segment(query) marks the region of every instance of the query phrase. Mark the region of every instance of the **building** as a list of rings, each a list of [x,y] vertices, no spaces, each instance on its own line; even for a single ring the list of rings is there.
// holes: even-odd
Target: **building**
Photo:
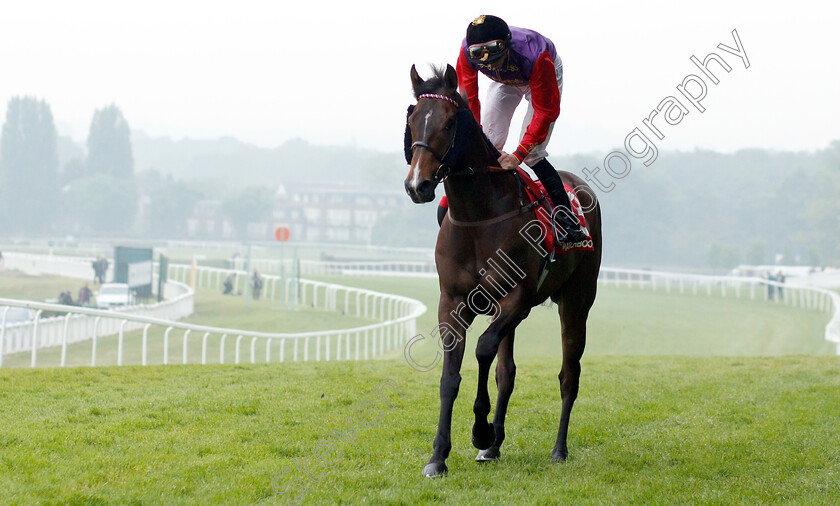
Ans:
[[[271,216],[265,220],[248,224],[247,238],[254,240],[271,240],[275,229],[280,226],[290,227],[292,241],[331,242],[369,243],[374,225],[380,217],[410,205],[410,200],[401,192],[395,191],[383,192],[352,185],[333,185],[314,183],[288,183],[278,186],[274,196],[274,205]],[[195,238],[226,239],[237,237],[231,219],[223,215],[221,201],[204,200],[196,203],[193,214],[188,221],[188,235]]]

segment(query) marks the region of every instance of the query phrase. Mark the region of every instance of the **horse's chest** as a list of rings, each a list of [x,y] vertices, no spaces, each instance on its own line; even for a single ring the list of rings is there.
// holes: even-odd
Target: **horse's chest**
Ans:
[[[502,299],[522,283],[525,278],[525,273],[514,263],[509,261],[502,255],[497,254],[482,261],[471,262],[459,269],[458,275],[453,278],[448,288],[449,293],[466,297],[478,294],[496,299]]]

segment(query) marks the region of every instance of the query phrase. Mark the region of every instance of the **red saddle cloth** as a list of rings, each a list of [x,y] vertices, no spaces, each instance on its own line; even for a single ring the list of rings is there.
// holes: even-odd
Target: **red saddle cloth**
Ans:
[[[594,250],[590,232],[586,226],[586,222],[582,207],[575,191],[568,184],[564,184],[573,212],[578,219],[581,226],[588,237],[586,240],[575,243],[556,239],[551,217],[553,206],[541,182],[533,180],[528,173],[517,167],[516,172],[522,183],[528,203],[533,203],[541,199],[541,203],[536,212],[541,232],[542,245],[548,253],[553,251],[557,254],[565,254],[571,251],[578,250],[590,251]],[[444,195],[439,203],[441,207],[448,208],[448,198]]]
[[[553,251],[557,254],[565,254],[571,251],[578,250],[590,251],[594,250],[590,232],[586,226],[586,221],[580,202],[574,189],[564,182],[564,186],[570,202],[572,211],[577,218],[588,239],[575,243],[556,238],[552,224],[551,212],[554,207],[541,182],[532,180],[530,175],[521,168],[517,168],[517,174],[523,185],[530,204],[542,198],[542,204],[537,208],[536,213],[543,236],[543,244],[547,252]]]

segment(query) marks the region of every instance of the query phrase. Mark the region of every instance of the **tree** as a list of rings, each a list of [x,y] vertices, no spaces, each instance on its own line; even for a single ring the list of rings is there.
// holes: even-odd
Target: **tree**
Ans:
[[[717,270],[722,269],[730,269],[736,267],[739,262],[739,256],[737,248],[731,245],[713,242],[706,247],[706,257],[707,265],[712,268]]]
[[[71,186],[71,201],[82,221],[95,231],[125,233],[134,222],[138,207],[138,195],[134,179],[134,164],[131,145],[129,126],[118,107],[112,104],[104,108],[95,111],[89,131],[88,143],[88,158],[84,170],[87,177],[75,180]]]
[[[78,157],[74,157],[65,163],[60,180],[62,184],[62,187],[76,179],[81,178],[85,176],[85,163],[83,159]]]
[[[187,230],[187,220],[191,215],[196,202],[202,197],[201,192],[182,181],[173,181],[171,177],[157,185],[149,191],[150,220],[151,232],[154,237],[185,237]]]
[[[118,179],[106,174],[101,174],[75,180],[70,183],[67,194],[68,201],[74,215],[81,224],[86,225],[92,232],[126,234],[133,224],[137,209],[137,192],[133,180],[128,181]]]
[[[32,97],[14,97],[8,102],[6,120],[3,126],[0,142],[0,199],[2,197],[3,227],[12,232],[30,233],[50,230],[56,214],[59,191],[58,172],[57,135],[49,105]]]
[[[762,265],[766,263],[767,252],[767,245],[765,241],[760,239],[753,239],[749,246],[748,257],[748,263],[752,265]]]
[[[116,105],[112,104],[104,108],[95,111],[89,131],[88,143],[88,152],[87,175],[107,174],[119,179],[131,179],[134,174],[134,161],[132,151],[129,125]]]
[[[223,200],[222,205],[222,209],[226,216],[230,218],[239,237],[243,239],[247,238],[247,227],[249,223],[266,219],[270,216],[273,205],[273,196],[272,191],[262,187],[251,186],[244,188],[237,193],[231,195]]]

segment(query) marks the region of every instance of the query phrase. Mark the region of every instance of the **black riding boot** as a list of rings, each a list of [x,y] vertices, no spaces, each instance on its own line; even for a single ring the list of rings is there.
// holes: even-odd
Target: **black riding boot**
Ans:
[[[589,238],[583,231],[577,218],[571,210],[571,204],[565,190],[562,180],[557,172],[547,159],[542,159],[531,167],[541,181],[554,205],[555,206],[553,216],[555,222],[558,226],[566,235],[558,238],[565,242],[579,242]]]
[[[448,210],[448,207],[444,207],[439,205],[437,211],[437,220],[439,224],[439,226],[442,226],[443,220],[444,220]]]

